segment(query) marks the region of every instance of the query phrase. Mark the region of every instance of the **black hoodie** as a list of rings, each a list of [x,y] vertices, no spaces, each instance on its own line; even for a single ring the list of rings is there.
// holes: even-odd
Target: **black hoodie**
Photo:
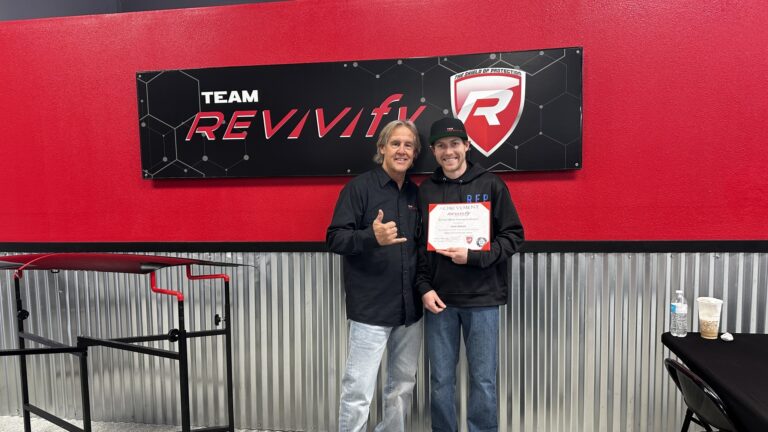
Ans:
[[[508,295],[507,258],[518,251],[524,239],[523,228],[505,183],[497,176],[468,161],[467,171],[457,179],[448,179],[440,168],[421,184],[419,192],[420,208],[423,219],[423,235],[420,243],[416,285],[421,295],[434,289],[447,306],[468,307],[492,306],[506,304]],[[429,224],[428,204],[480,202],[490,201],[492,217],[490,251],[469,250],[467,264],[461,265],[453,263],[450,258],[426,250],[427,228]]]

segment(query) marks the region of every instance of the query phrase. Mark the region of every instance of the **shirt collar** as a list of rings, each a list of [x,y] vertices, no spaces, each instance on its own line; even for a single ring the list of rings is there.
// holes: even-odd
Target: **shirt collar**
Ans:
[[[382,165],[378,165],[374,171],[376,174],[379,183],[381,187],[384,187],[387,183],[391,182],[397,185],[396,183],[384,170]],[[407,185],[410,181],[409,177],[406,173],[403,185]]]

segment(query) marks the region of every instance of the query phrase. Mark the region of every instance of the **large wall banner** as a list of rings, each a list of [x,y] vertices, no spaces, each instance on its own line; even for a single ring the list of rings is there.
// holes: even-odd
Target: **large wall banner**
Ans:
[[[383,126],[395,118],[415,121],[425,146],[412,171],[426,174],[437,166],[426,144],[432,122],[447,115],[463,119],[472,146],[470,159],[494,171],[564,170],[581,168],[582,112],[582,48],[555,49],[417,58],[137,72],[139,123],[143,177],[149,179],[200,177],[327,176],[359,174],[371,168],[377,135]]]

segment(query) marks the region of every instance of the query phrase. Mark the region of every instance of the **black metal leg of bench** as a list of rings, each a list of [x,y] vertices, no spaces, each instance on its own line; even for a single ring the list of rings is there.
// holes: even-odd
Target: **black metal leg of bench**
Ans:
[[[226,387],[228,406],[228,427],[230,432],[234,432],[234,409],[233,386],[233,373],[232,368],[233,362],[232,343],[231,339],[232,335],[232,330],[230,324],[232,318],[232,314],[230,306],[230,302],[229,281],[225,279],[224,290],[225,309],[226,319],[224,322],[225,326],[226,362],[227,362],[226,368],[227,372],[226,381]]]
[[[181,412],[182,432],[191,432],[190,409],[189,382],[187,342],[187,337],[184,320],[184,308],[183,301],[178,301],[179,327],[179,360],[180,382]]]
[[[26,355],[19,355],[20,374],[20,378],[22,390],[22,401],[24,428],[24,432],[31,432],[31,421],[30,412],[25,407],[29,405],[29,394]],[[21,297],[20,281],[20,277],[14,277],[15,287],[15,294],[17,317],[17,329],[19,334],[18,341],[19,349],[25,349],[25,341],[21,334],[24,333],[24,320],[28,317],[28,312],[23,309]]]

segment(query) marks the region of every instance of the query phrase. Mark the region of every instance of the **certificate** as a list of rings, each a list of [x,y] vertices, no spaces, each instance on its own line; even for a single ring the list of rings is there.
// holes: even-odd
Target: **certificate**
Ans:
[[[490,237],[491,213],[490,202],[480,202],[478,203],[461,203],[429,204],[429,217],[427,239],[427,250],[432,251],[451,247],[466,248],[472,250],[490,251]]]

